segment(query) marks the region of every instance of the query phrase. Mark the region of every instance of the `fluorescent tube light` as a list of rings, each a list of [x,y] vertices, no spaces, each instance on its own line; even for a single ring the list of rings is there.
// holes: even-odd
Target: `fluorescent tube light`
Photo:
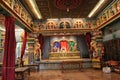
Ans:
[[[100,0],[94,8],[89,14],[88,16],[89,18],[93,16],[93,15],[96,11],[102,4],[104,1],[105,0]]]
[[[42,18],[42,17],[39,10],[37,5],[35,1],[36,0],[28,0],[33,8],[33,9],[35,12],[39,20],[40,19]]]

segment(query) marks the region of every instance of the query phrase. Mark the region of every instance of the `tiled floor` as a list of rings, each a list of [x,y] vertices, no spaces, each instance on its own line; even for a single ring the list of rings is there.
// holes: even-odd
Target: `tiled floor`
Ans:
[[[113,72],[109,74],[104,73],[100,70],[90,69],[84,69],[81,73],[81,71],[74,70],[76,71],[70,70],[72,71],[66,71],[63,73],[62,74],[61,70],[46,70],[34,73],[32,71],[30,78],[29,76],[29,80],[120,80],[120,74],[115,73]]]
[[[64,71],[66,72],[62,73],[61,70],[44,70],[37,72],[31,72],[31,74],[28,78],[27,76],[25,80],[120,80],[120,74],[116,73],[113,72],[108,74],[104,73],[100,70],[90,69],[85,69],[83,70],[81,71],[83,72],[76,70],[72,71],[74,70]]]

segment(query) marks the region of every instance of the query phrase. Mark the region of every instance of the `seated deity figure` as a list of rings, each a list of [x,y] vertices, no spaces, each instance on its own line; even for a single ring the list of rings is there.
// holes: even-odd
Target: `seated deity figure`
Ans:
[[[73,41],[69,41],[69,51],[74,51],[75,42]]]
[[[55,45],[53,48],[53,52],[58,52],[58,49]]]
[[[66,47],[63,46],[61,49],[62,54],[63,53],[67,52]]]
[[[113,15],[116,14],[117,11],[116,6],[117,5],[113,5],[112,7],[112,11]]]
[[[61,41],[60,42],[60,51],[63,52],[68,52],[69,44],[68,46],[68,41],[67,40],[63,40]]]

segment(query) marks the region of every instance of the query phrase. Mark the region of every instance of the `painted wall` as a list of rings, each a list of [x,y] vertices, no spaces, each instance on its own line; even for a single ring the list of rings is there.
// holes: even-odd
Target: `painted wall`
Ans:
[[[43,54],[43,59],[48,59],[49,58],[50,46],[50,37],[44,37],[44,41]]]
[[[111,40],[115,38],[120,38],[120,20],[118,20],[113,23],[107,26],[106,27],[103,31],[104,35],[103,37],[103,41]]]
[[[80,56],[83,58],[89,58],[88,45],[87,47],[86,39],[84,35],[79,35],[81,36],[77,36],[77,38],[78,48],[80,52]]]

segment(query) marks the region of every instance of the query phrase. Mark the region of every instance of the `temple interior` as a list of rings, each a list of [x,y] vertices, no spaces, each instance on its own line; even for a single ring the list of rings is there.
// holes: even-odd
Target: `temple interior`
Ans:
[[[119,77],[120,71],[120,0],[0,0],[0,80],[120,80],[120,75]]]

